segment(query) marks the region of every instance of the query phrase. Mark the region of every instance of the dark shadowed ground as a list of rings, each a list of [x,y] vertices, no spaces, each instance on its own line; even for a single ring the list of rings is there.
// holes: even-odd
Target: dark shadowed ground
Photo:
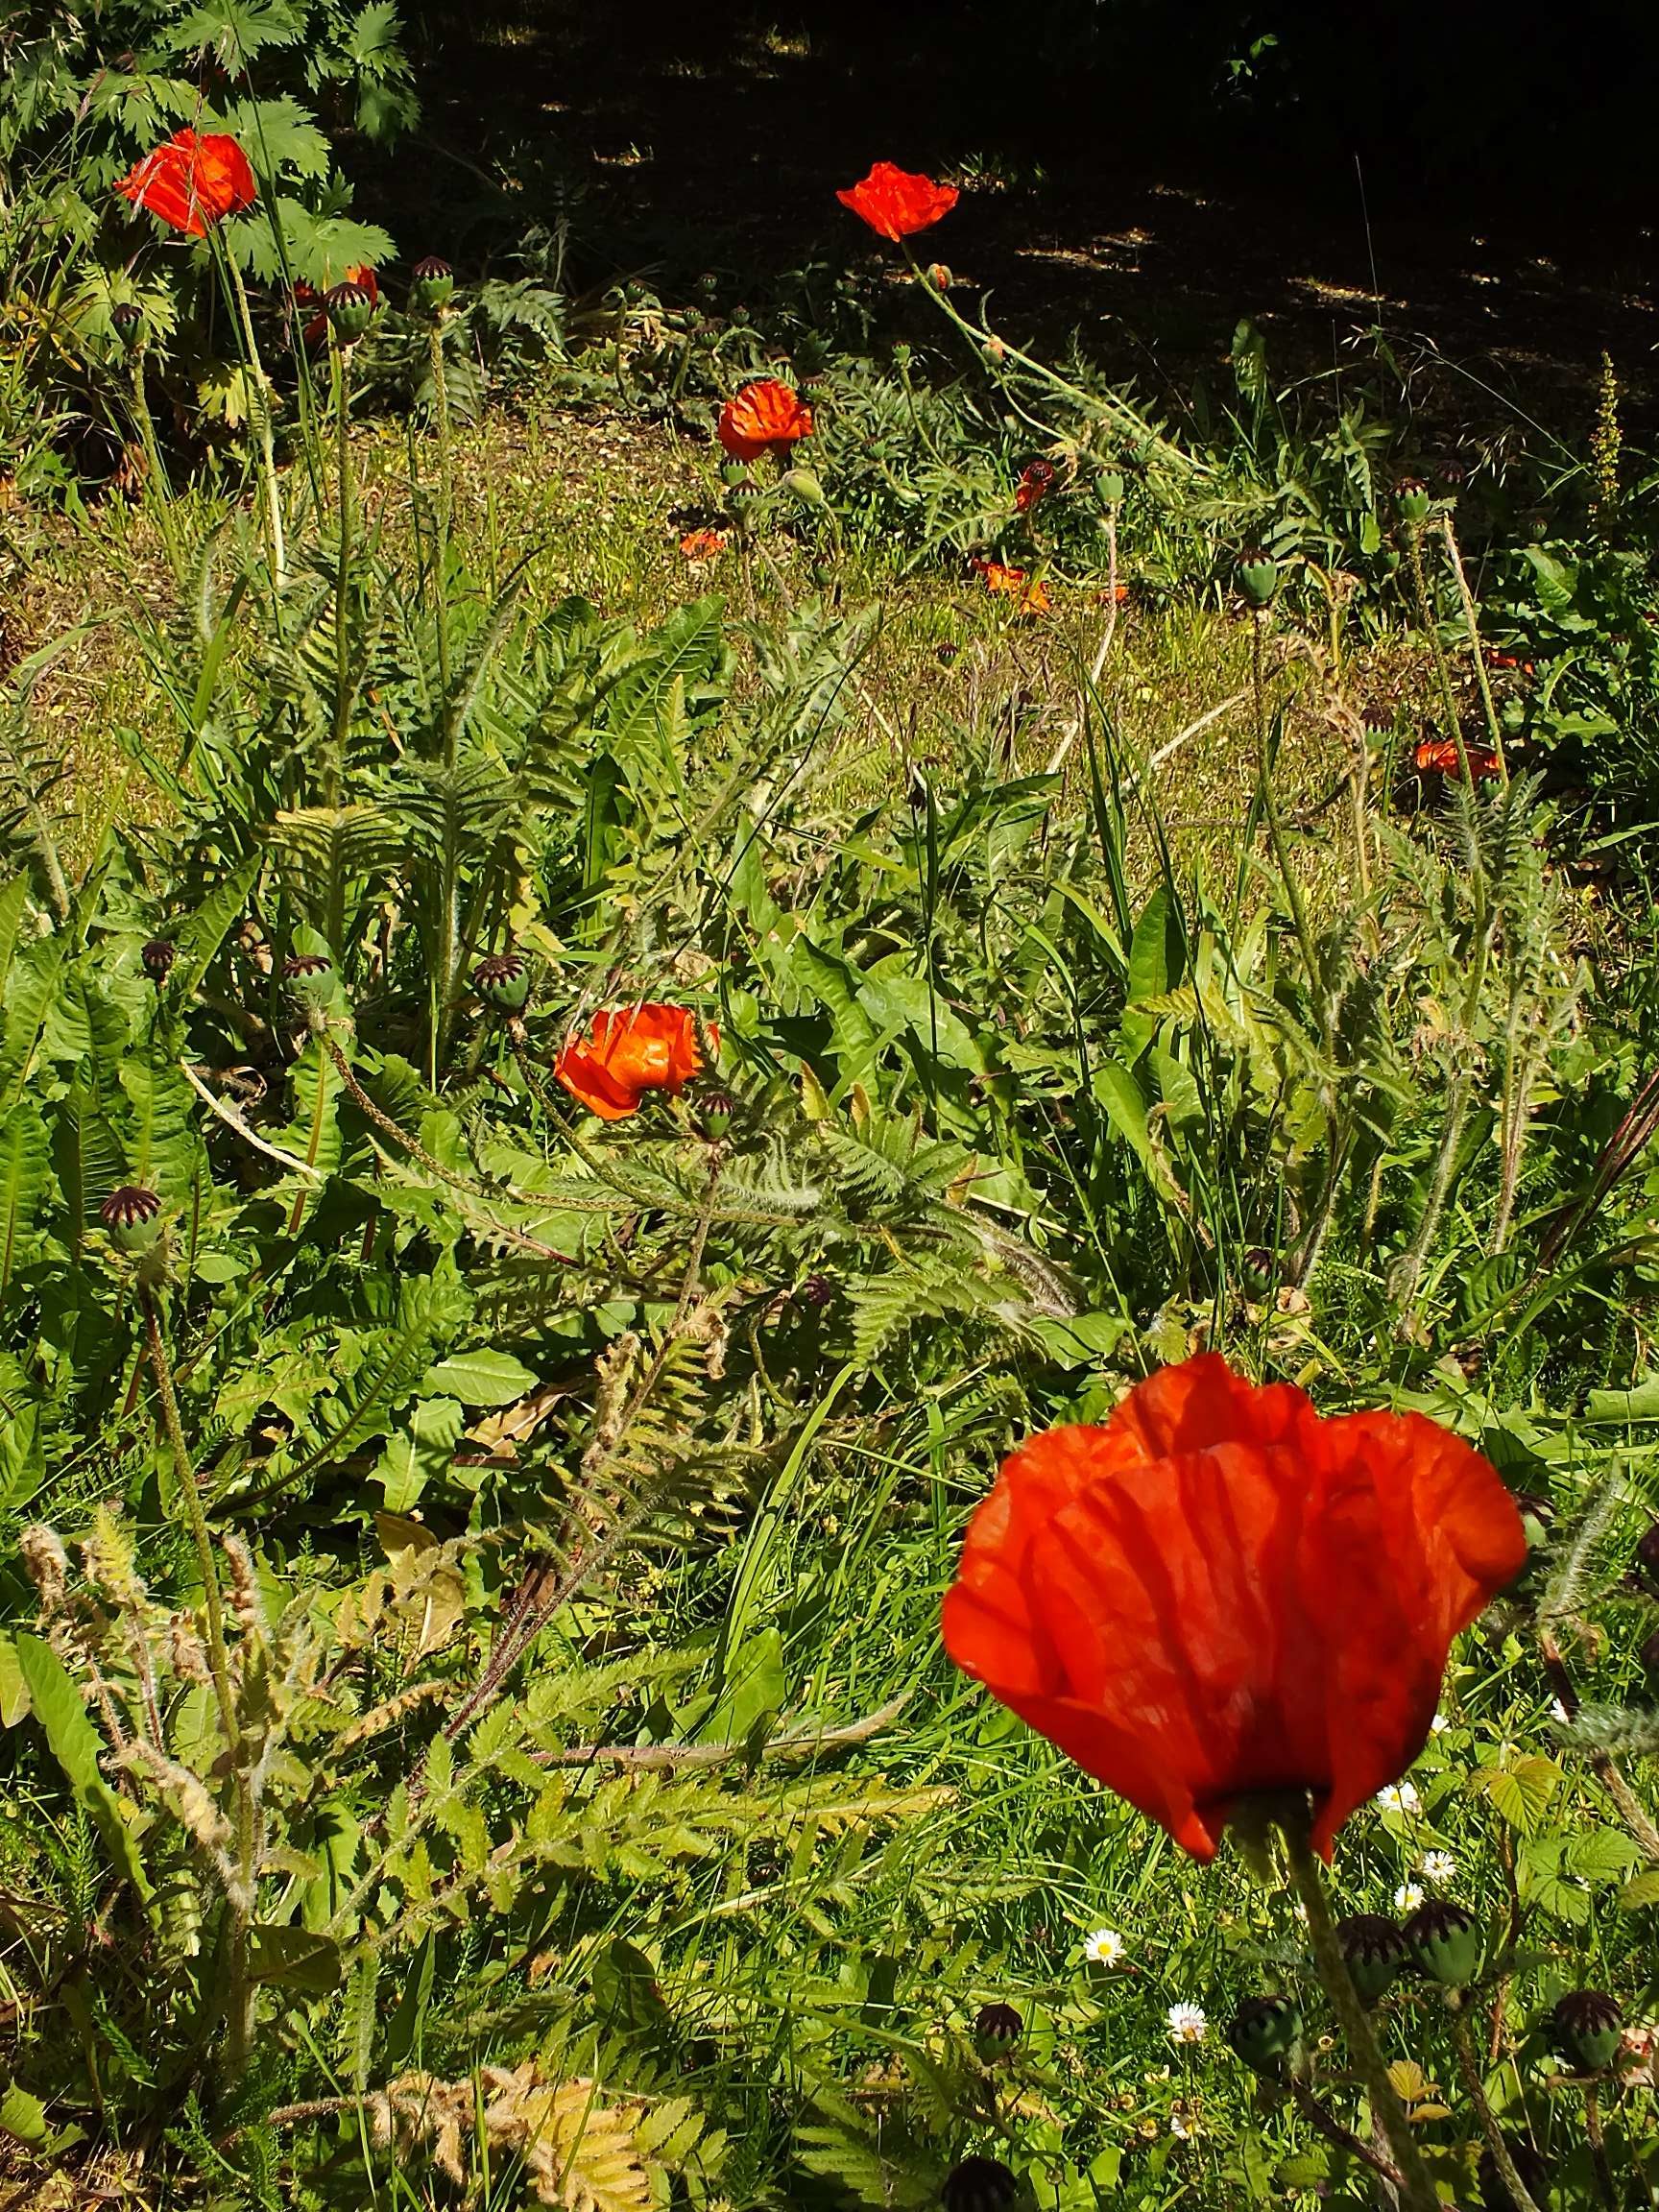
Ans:
[[[1636,421],[1659,417],[1659,276],[1652,234],[1627,214],[1605,218],[1464,165],[1431,183],[1427,162],[1387,153],[1371,167],[1333,144],[1283,147],[1162,117],[1146,82],[1114,84],[1109,53],[1074,83],[1051,49],[997,67],[954,32],[946,3],[818,10],[809,27],[744,4],[570,5],[570,0],[490,0],[475,9],[418,11],[417,40],[424,43],[425,159],[398,158],[398,197],[425,197],[396,219],[405,248],[468,251],[480,174],[502,164],[516,180],[510,209],[527,221],[570,216],[578,283],[634,270],[673,297],[709,267],[762,287],[770,271],[863,256],[872,242],[832,195],[878,156],[967,175],[964,203],[928,243],[967,283],[993,287],[998,322],[1054,344],[1074,327],[1092,352],[1156,391],[1221,359],[1240,314],[1264,325],[1275,365],[1299,373],[1341,364],[1357,331],[1378,325],[1408,353],[1427,344],[1468,371],[1471,413],[1480,415],[1482,381],[1575,440],[1586,428],[1601,350],[1611,353]]]

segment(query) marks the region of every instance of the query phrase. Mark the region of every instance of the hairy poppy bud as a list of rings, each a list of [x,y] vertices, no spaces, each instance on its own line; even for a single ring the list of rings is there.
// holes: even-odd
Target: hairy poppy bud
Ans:
[[[1603,2072],[1612,2062],[1622,2044],[1624,2022],[1621,2007],[1610,1995],[1593,1990],[1581,1990],[1565,1994],[1553,2008],[1550,2023],[1556,2048],[1577,2072],[1588,2074]]]
[[[1293,2000],[1275,1994],[1263,1994],[1247,1999],[1238,2008],[1226,2032],[1228,2043],[1241,2060],[1258,2074],[1276,2075],[1296,2051],[1301,2039],[1303,2024],[1300,2009]]]
[[[1539,2153],[1521,2136],[1509,2132],[1503,2138],[1515,2171],[1535,2203],[1547,2203],[1551,2185],[1551,2173]],[[1501,2175],[1491,2147],[1482,2151],[1478,2169],[1482,2212],[1520,2212],[1516,2200]]]
[[[438,315],[451,301],[455,287],[454,274],[449,264],[437,256],[426,256],[415,264],[411,274],[409,303],[414,312],[429,316]]]
[[[133,349],[141,343],[145,329],[145,319],[142,309],[135,301],[122,301],[111,309],[111,323],[117,338],[126,349]]]
[[[1419,1908],[1407,1922],[1403,1934],[1422,1970],[1448,1987],[1462,1987],[1477,1979],[1482,1960],[1482,1945],[1476,1917],[1464,1908],[1446,1900],[1431,1900]]]
[[[1419,478],[1407,477],[1400,480],[1394,489],[1401,518],[1413,528],[1419,527],[1428,520],[1431,504],[1427,485]]]
[[[473,972],[473,985],[480,998],[499,1011],[517,1014],[526,1004],[529,993],[530,974],[528,965],[518,953],[511,951],[487,957],[478,963]]]
[[[334,285],[325,295],[324,304],[332,331],[342,345],[350,345],[361,339],[368,329],[373,317],[375,306],[374,297],[366,285],[350,280]]]
[[[146,974],[158,988],[165,982],[175,962],[176,949],[172,941],[156,938],[146,942],[141,950],[141,960]]]
[[[959,2162],[947,2176],[942,2189],[942,2202],[946,2212],[1002,2212],[1017,2201],[1020,2187],[1013,2172],[999,2161],[982,2156],[971,2156]]]
[[[982,2008],[975,2018],[974,2032],[975,2050],[982,2063],[991,2065],[1008,2057],[1023,2033],[1024,2023],[1020,2012],[1007,2003],[991,2003]]]
[[[1239,589],[1248,603],[1255,609],[1263,609],[1270,604],[1277,590],[1280,573],[1278,564],[1261,548],[1251,548],[1241,556],[1237,574]]]
[[[952,281],[952,273],[949,266],[941,262],[936,261],[928,265],[926,274],[927,283],[938,292],[943,293],[949,290]]]
[[[1351,1980],[1361,2001],[1369,2006],[1381,2000],[1408,1961],[1410,1954],[1407,1937],[1391,1920],[1377,1914],[1356,1914],[1339,1921],[1335,1932]]]
[[[152,1190],[138,1186],[124,1186],[111,1192],[103,1202],[99,1210],[101,1222],[118,1250],[133,1254],[140,1253],[154,1246],[159,1234],[160,1198]]]

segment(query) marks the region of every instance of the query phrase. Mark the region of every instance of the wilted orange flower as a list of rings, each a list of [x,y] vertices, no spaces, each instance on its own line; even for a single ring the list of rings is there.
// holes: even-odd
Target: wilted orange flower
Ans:
[[[938,184],[924,175],[905,172],[890,161],[878,161],[858,183],[837,192],[838,201],[859,215],[878,235],[896,242],[932,227],[954,207],[960,196],[956,187]]]
[[[679,550],[685,559],[695,562],[713,559],[722,552],[727,542],[727,533],[711,528],[698,528],[687,532],[679,542]]]
[[[1056,470],[1051,463],[1040,458],[1029,463],[1022,472],[1015,493],[1016,511],[1022,513],[1030,512],[1053,487],[1056,477]]]
[[[752,382],[725,402],[718,420],[717,434],[722,447],[732,458],[748,464],[769,450],[783,458],[794,444],[813,433],[813,414],[793,389],[772,378]]]
[[[1132,1391],[1103,1427],[1069,1426],[1034,1437],[1004,1462],[995,1488],[974,1513],[942,1623],[952,1660],[1078,1765],[1162,1826],[1196,1860],[1213,1858],[1233,1807],[1251,1795],[1304,1791],[1312,1798],[1312,1843],[1326,1858],[1342,1821],[1409,1767],[1430,1735],[1451,1642],[1524,1567],[1527,1547],[1519,1508],[1493,1467],[1462,1440],[1419,1414],[1374,1411],[1321,1418],[1300,1388],[1253,1385],[1211,1353],[1161,1370]]]
[[[597,1012],[585,1035],[573,1037],[559,1054],[553,1072],[568,1093],[603,1119],[617,1120],[636,1113],[646,1092],[661,1091],[673,1095],[701,1071],[703,1063],[693,1016],[685,1008],[648,1001],[633,1007]],[[710,1025],[710,1036],[718,1043],[718,1030]]]
[[[313,349],[322,344],[326,334],[328,318],[321,302],[323,297],[307,282],[301,280],[294,285],[295,303],[302,308],[316,306],[318,310],[304,325],[302,334],[305,345]],[[378,308],[381,296],[374,268],[366,264],[356,264],[348,269],[344,281],[360,287],[369,294],[373,307]]]
[[[1442,738],[1419,741],[1414,750],[1414,762],[1419,773],[1461,777],[1462,767],[1455,740]],[[1468,744],[1467,751],[1470,776],[1477,781],[1497,777],[1502,772],[1498,752],[1488,747]]]
[[[1035,614],[1049,612],[1051,604],[1042,580],[1029,579],[1024,568],[992,560],[976,559],[971,565],[984,579],[990,593],[1017,598],[1021,613]]]
[[[1490,668],[1501,671],[1519,671],[1527,676],[1534,674],[1534,664],[1512,653],[1486,646],[1484,650],[1484,660]]]
[[[117,192],[179,231],[197,237],[205,236],[208,227],[252,204],[257,197],[253,175],[246,155],[232,136],[217,133],[199,134],[183,128],[143,158],[113,187]]]

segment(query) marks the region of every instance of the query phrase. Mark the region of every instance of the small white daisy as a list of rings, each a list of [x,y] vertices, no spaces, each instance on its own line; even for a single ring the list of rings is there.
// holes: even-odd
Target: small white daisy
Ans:
[[[1431,1732],[1434,1735],[1438,1735],[1448,1730],[1451,1725],[1450,1718],[1444,1712],[1436,1712],[1431,1723]]]
[[[1399,1887],[1394,1895],[1394,1909],[1397,1913],[1407,1914],[1414,1912],[1424,1902],[1425,1893],[1421,1886],[1414,1882],[1408,1882]]]
[[[1185,2141],[1191,2140],[1194,2132],[1192,2126],[1181,2113],[1175,2112],[1170,2115],[1169,2128],[1171,2136],[1178,2140]]]
[[[1207,2032],[1207,2017],[1202,2008],[1190,2002],[1180,2002],[1169,2007],[1166,2016],[1170,2035],[1179,2043],[1195,2045],[1204,2041]]]
[[[1385,1786],[1377,1795],[1376,1802],[1382,1810],[1409,1815],[1419,1812],[1421,1801],[1416,1788],[1407,1780]]]
[[[1448,1887],[1456,1879],[1457,1863],[1455,1854],[1442,1850],[1432,1850],[1425,1854],[1422,1870],[1425,1880],[1440,1887]]]
[[[1084,1957],[1090,1963],[1113,1967],[1122,1963],[1127,1948],[1124,1937],[1118,1931],[1108,1928],[1101,1928],[1094,1931],[1085,1938],[1083,1946]]]

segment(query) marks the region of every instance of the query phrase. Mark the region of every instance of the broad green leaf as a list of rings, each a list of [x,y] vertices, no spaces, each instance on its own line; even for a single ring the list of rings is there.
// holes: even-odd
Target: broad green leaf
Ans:
[[[452,1396],[465,1406],[496,1407],[512,1404],[531,1393],[539,1386],[539,1377],[511,1355],[487,1347],[449,1356],[430,1368],[421,1382],[421,1391]]]
[[[256,1983],[280,1985],[312,1995],[325,1995],[338,1985],[342,1969],[338,1947],[329,1937],[302,1927],[289,1925],[254,1926],[251,1931],[250,1979]]]
[[[451,1397],[425,1399],[416,1405],[406,1426],[390,1439],[372,1476],[383,1485],[387,1512],[403,1515],[417,1503],[428,1483],[446,1473],[466,1424],[461,1403]]]
[[[1483,1769],[1473,1778],[1475,1787],[1483,1790],[1500,1815],[1519,1833],[1529,1837],[1539,1832],[1556,1789],[1562,1778],[1562,1768],[1553,1761],[1540,1754],[1519,1758],[1511,1767]]]
[[[146,1899],[152,1891],[120,1802],[99,1768],[100,1741],[74,1682],[51,1647],[34,1633],[18,1632],[15,1641],[17,1660],[34,1717],[42,1728],[50,1748],[82,1806],[93,1822],[121,1871]]]

